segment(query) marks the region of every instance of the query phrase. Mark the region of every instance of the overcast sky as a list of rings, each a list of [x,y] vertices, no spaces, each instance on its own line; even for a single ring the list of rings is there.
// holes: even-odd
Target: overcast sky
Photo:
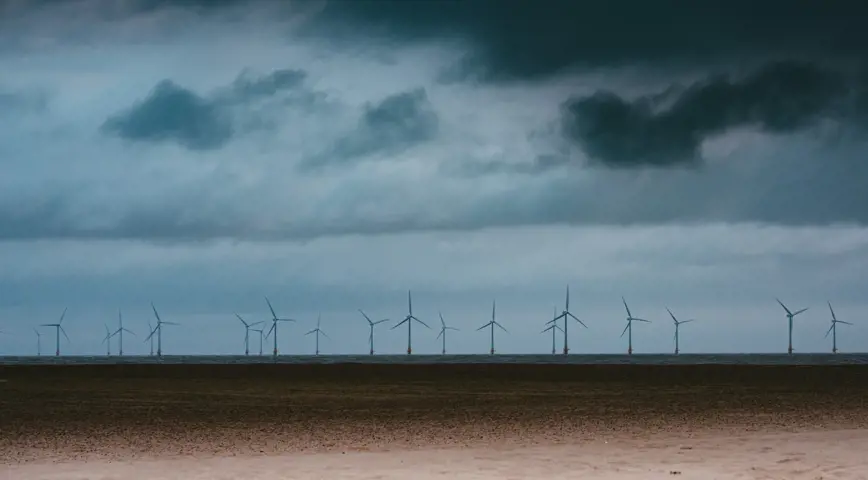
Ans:
[[[1,1],[0,6],[0,344],[0,354],[35,354],[35,325],[55,322],[66,306],[64,353],[101,354],[105,323],[116,329],[118,308],[137,337],[126,336],[125,353],[145,353],[151,301],[165,320],[181,323],[164,331],[164,353],[243,353],[244,329],[234,312],[251,321],[269,320],[266,294],[280,315],[300,320],[280,329],[282,353],[313,353],[315,339],[303,336],[322,314],[323,353],[366,353],[368,328],[359,307],[375,319],[406,316],[407,290],[413,290],[414,313],[433,328],[414,328],[414,353],[439,353],[439,313],[461,332],[449,332],[450,352],[487,353],[488,333],[474,330],[490,319],[492,301],[497,300],[498,352],[549,353],[552,337],[539,333],[570,285],[572,311],[590,327],[570,326],[572,352],[626,352],[624,295],[635,315],[652,320],[633,329],[636,353],[671,352],[674,330],[667,306],[681,319],[699,319],[682,328],[682,352],[786,352],[788,322],[775,298],[806,313],[795,317],[795,351],[830,351],[828,300],[840,320],[839,349],[864,352],[868,339],[868,140],[867,7],[856,2],[730,1],[357,1]],[[377,328],[377,352],[402,353],[406,348],[406,329]],[[53,351],[53,331],[43,327],[43,353]]]

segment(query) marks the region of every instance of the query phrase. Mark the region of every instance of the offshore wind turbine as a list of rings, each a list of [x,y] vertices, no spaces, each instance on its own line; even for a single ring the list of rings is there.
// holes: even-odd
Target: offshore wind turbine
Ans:
[[[135,336],[135,333],[123,327],[121,310],[119,308],[118,314],[119,328],[113,333],[119,335],[119,356],[123,356],[123,333],[126,332],[131,334]]]
[[[34,331],[37,337],[37,356],[41,356],[41,333],[35,328],[33,328]]]
[[[62,326],[62,322],[64,318],[68,308],[64,308],[63,312],[57,324],[43,324],[39,326],[48,327],[54,327],[56,331],[56,356],[60,356],[60,333],[62,332],[68,343],[69,342],[69,338]]]
[[[153,303],[151,303],[153,311],[157,321],[156,327],[151,331],[146,341],[150,338],[152,338],[156,333],[157,337],[157,356],[160,357],[162,356],[161,343],[161,334],[163,325],[171,325],[175,326],[179,325],[179,323],[162,321]]]
[[[561,330],[564,334],[564,341],[563,354],[566,355],[569,353],[568,338],[568,329],[569,319],[572,318],[584,327],[588,327],[578,318],[569,311],[570,296],[569,291],[569,286],[567,286],[565,308],[560,315],[557,315],[547,323],[556,324],[562,317],[564,320],[564,326]]]
[[[622,332],[621,337],[623,337],[625,333],[629,332],[628,337],[628,355],[632,355],[633,351],[632,344],[632,325],[633,321],[645,322],[646,323],[651,323],[649,320],[633,317],[625,299],[621,297],[627,312],[627,319],[626,317],[627,324],[625,328]]]
[[[496,309],[496,305],[493,300],[492,309],[492,317],[491,321],[483,325],[476,330],[479,331],[485,328],[490,328],[490,355],[495,355],[494,330],[495,325],[504,331],[504,332],[508,333],[508,331],[500,324],[496,321],[495,317]]]
[[[241,321],[245,328],[245,341],[244,339],[245,347],[245,356],[249,355],[249,334],[251,327],[265,322],[260,321],[248,324],[239,314],[235,313],[236,317]]]
[[[555,322],[550,321],[545,324],[550,325],[539,333],[544,333],[548,331],[552,331],[552,355],[556,355],[556,331],[560,331],[563,332],[563,329]],[[557,307],[554,307],[553,317],[557,317]]]
[[[319,338],[320,334],[330,339],[330,337],[322,331],[320,327],[321,323],[321,317],[322,316],[318,315],[317,322],[317,327],[306,333],[305,335],[315,334],[316,338],[315,349],[315,355],[319,355]]]
[[[259,356],[263,356],[263,341],[264,333],[263,329],[251,329],[252,331],[260,333],[259,334]]]
[[[804,308],[793,313],[778,299],[776,299],[777,301],[782,307],[786,312],[786,315],[788,319],[788,330],[789,334],[788,349],[788,355],[793,353],[792,341],[793,325],[793,319],[795,316],[808,310],[808,308]]]
[[[278,355],[278,322],[296,322],[296,320],[288,318],[284,319],[282,318],[278,318],[269,300],[266,296],[265,299],[272,315],[272,324],[271,328],[267,331],[266,338],[268,338],[273,332],[274,336],[273,342],[274,346],[273,351],[273,356],[276,358]]]
[[[690,319],[681,321],[677,320],[673,313],[667,307],[666,309],[672,318],[675,326],[675,355],[679,355],[679,326],[682,324],[692,322],[696,319]]]
[[[400,322],[392,327],[390,329],[395,329],[399,327],[405,323],[407,323],[408,327],[408,339],[407,354],[410,355],[412,354],[412,322],[415,321],[430,329],[428,325],[413,315],[412,308],[412,302],[411,291],[408,290],[408,315]]]
[[[833,345],[832,353],[838,353],[836,338],[836,324],[840,323],[848,325],[852,325],[854,324],[844,321],[837,320],[836,316],[830,302],[827,302],[832,316],[830,329],[826,333],[825,338],[829,337],[829,333],[832,333]]]
[[[384,319],[373,321],[360,309],[358,311],[362,314],[369,324],[370,329],[369,338],[369,354],[374,356],[374,327],[377,325],[388,321],[390,319]]]
[[[442,355],[446,355],[446,334],[447,330],[459,331],[459,329],[452,327],[447,326],[443,318],[442,313],[438,312],[441,322],[442,327],[437,337],[439,340],[442,336]]]
[[[106,344],[107,352],[106,350],[106,355],[109,356],[111,355],[110,348],[110,341],[111,339],[114,335],[114,333],[110,331],[108,325],[104,324],[106,333],[102,343]]]

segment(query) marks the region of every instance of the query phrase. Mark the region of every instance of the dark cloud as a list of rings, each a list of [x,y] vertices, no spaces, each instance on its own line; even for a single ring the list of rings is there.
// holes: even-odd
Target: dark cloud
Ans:
[[[220,109],[208,100],[183,87],[178,86],[170,80],[164,80],[157,85],[146,99],[136,104],[127,110],[110,118],[102,126],[104,132],[116,135],[127,140],[153,142],[174,141],[192,150],[207,150],[219,148],[229,141],[233,134],[232,124]]]
[[[204,97],[169,80],[161,81],[144,100],[106,120],[102,127],[104,133],[115,135],[126,140],[150,142],[175,142],[191,150],[209,150],[221,148],[237,133],[229,107],[235,104],[245,104],[263,98],[270,98],[282,91],[299,88],[307,76],[303,70],[275,70],[261,77],[256,77],[247,72],[242,72],[234,81],[228,90]],[[253,125],[257,122],[248,120],[245,125]]]
[[[735,78],[729,75],[713,75],[686,88],[672,87],[662,94],[628,100],[610,91],[599,91],[589,96],[569,99],[561,106],[563,136],[579,145],[593,162],[613,167],[695,165],[700,161],[700,146],[705,139],[737,127],[754,126],[771,133],[789,133],[808,127],[825,118],[861,123],[868,110],[853,99],[865,94],[867,86],[838,72],[801,62],[774,62],[743,78]]]
[[[449,79],[478,78],[498,81],[544,77],[571,67],[684,62],[691,64],[762,55],[793,54],[827,57],[849,56],[864,59],[868,46],[862,19],[868,17],[868,4],[861,2],[819,2],[780,0],[713,0],[698,2],[687,0],[595,0],[579,2],[572,0],[552,0],[540,3],[523,0],[472,0],[416,1],[384,1],[331,2],[312,28],[325,23],[331,28],[324,29],[322,35],[335,35],[335,30],[348,36],[386,36],[405,41],[425,41],[446,37],[467,39],[474,48],[447,72]]]
[[[378,153],[395,154],[417,145],[433,140],[437,135],[439,128],[439,118],[430,101],[424,88],[419,88],[392,95],[375,104],[367,103],[355,130],[338,141],[335,146],[322,155],[305,162],[303,168],[321,167],[330,164],[343,163],[361,157]]]

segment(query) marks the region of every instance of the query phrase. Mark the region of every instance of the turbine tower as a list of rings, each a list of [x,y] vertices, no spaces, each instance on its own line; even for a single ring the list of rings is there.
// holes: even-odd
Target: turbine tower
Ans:
[[[369,324],[370,329],[369,338],[369,354],[374,356],[374,327],[381,323],[387,322],[390,319],[384,319],[373,321],[360,309],[358,311],[362,314]]]
[[[793,353],[792,341],[793,325],[793,319],[795,316],[808,310],[808,308],[804,308],[793,313],[778,299],[776,299],[777,301],[782,307],[786,312],[786,315],[788,319],[788,329],[789,335],[788,340],[788,355]]]
[[[441,329],[437,337],[439,340],[442,336],[442,355],[446,355],[446,334],[447,330],[459,331],[459,329],[453,327],[449,327],[446,325],[442,315],[442,313],[438,312],[441,322]]]
[[[150,335],[144,340],[146,342],[150,340],[150,356],[154,356],[154,346],[153,337],[154,336]],[[153,333],[153,329],[152,325],[149,320],[147,321],[148,325],[148,331]]]
[[[69,338],[62,326],[62,322],[64,318],[68,308],[64,308],[64,310],[57,324],[43,324],[39,326],[48,327],[54,327],[56,331],[56,356],[60,356],[60,333],[62,332],[68,343],[69,342]]]
[[[123,333],[126,332],[131,334],[135,336],[135,333],[123,327],[122,320],[122,316],[120,308],[118,314],[119,328],[113,333],[119,336],[119,356],[123,356]]]
[[[175,326],[179,325],[179,323],[162,321],[153,303],[151,303],[153,311],[157,321],[156,326],[150,333],[148,338],[152,338],[156,333],[157,339],[157,356],[160,357],[162,356],[161,343],[161,334],[163,325],[171,325]]]
[[[265,322],[260,321],[248,324],[239,314],[235,313],[236,317],[241,321],[245,328],[245,337],[244,341],[245,345],[245,356],[249,355],[249,334],[251,327]]]
[[[682,324],[692,322],[696,319],[690,319],[681,321],[677,320],[673,313],[667,307],[666,309],[672,318],[675,326],[675,355],[679,355],[679,326]]]
[[[258,332],[259,334],[259,356],[263,356],[263,341],[264,333],[263,329],[251,329],[251,331]]]
[[[317,324],[316,328],[306,333],[305,335],[315,334],[316,338],[315,349],[315,355],[319,355],[320,350],[319,349],[319,338],[320,334],[329,339],[331,338],[321,330],[320,326],[321,322],[321,317],[322,316],[318,315]]]
[[[628,337],[628,355],[632,355],[633,351],[632,344],[632,322],[636,321],[648,323],[652,323],[649,320],[633,317],[627,304],[626,300],[622,297],[623,302],[627,313],[627,319],[626,317],[627,324],[625,328],[622,332],[621,337],[623,337],[625,333],[629,332]]]
[[[41,356],[41,333],[35,328],[33,328],[34,331],[37,337],[37,356]]]
[[[569,319],[572,318],[584,327],[588,327],[578,318],[569,311],[570,296],[569,291],[569,286],[567,286],[566,293],[566,299],[565,308],[560,315],[556,315],[548,324],[556,324],[562,317],[564,320],[564,326],[561,330],[564,334],[564,341],[563,354],[566,355],[569,353],[568,338],[568,329]]]
[[[832,333],[833,344],[832,353],[838,353],[836,335],[836,324],[840,323],[852,326],[854,324],[844,321],[838,321],[830,303],[831,302],[827,302],[832,316],[830,329],[826,333],[825,338],[829,337],[829,333]]]
[[[508,333],[508,331],[500,324],[495,320],[496,306],[495,302],[493,300],[492,311],[492,317],[491,321],[483,325],[476,330],[479,331],[485,328],[490,328],[490,354],[493,355],[495,354],[494,329],[495,325],[504,331],[504,332]]]
[[[552,355],[556,355],[556,331],[560,331],[563,332],[563,329],[555,322],[550,321],[545,324],[550,325],[539,333],[544,333],[548,331],[552,331]],[[554,307],[553,318],[557,316],[557,307]]]
[[[296,322],[296,320],[287,318],[286,319],[278,318],[269,300],[266,296],[265,299],[272,315],[272,324],[271,328],[267,331],[266,338],[268,338],[272,333],[274,334],[273,345],[273,356],[276,358],[278,355],[278,322]]]
[[[411,293],[408,289],[408,315],[400,322],[392,327],[390,329],[395,329],[399,327],[405,323],[407,323],[408,327],[408,339],[407,354],[410,355],[412,354],[412,325],[413,321],[415,321],[430,329],[428,325],[413,315],[412,308],[412,300]]]
[[[106,344],[107,352],[106,350],[106,355],[109,356],[111,355],[110,350],[110,340],[114,335],[114,333],[110,331],[106,323],[105,326],[105,336],[102,342],[100,342]]]

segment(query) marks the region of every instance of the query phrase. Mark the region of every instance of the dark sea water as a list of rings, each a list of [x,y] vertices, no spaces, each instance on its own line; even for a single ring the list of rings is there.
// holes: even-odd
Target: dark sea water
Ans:
[[[868,365],[868,354],[819,354],[683,354],[679,355],[665,354],[635,354],[631,356],[620,354],[602,354],[586,355],[580,354],[560,355],[542,354],[514,355],[505,354],[489,355],[322,355],[282,355],[275,358],[271,356],[216,355],[188,356],[182,355],[144,356],[0,356],[0,365],[29,365],[52,364],[68,365],[105,364],[243,364],[270,363],[293,364],[333,364],[348,363],[391,364],[457,364],[466,363],[489,364],[646,364],[668,365],[717,364],[772,365]]]

